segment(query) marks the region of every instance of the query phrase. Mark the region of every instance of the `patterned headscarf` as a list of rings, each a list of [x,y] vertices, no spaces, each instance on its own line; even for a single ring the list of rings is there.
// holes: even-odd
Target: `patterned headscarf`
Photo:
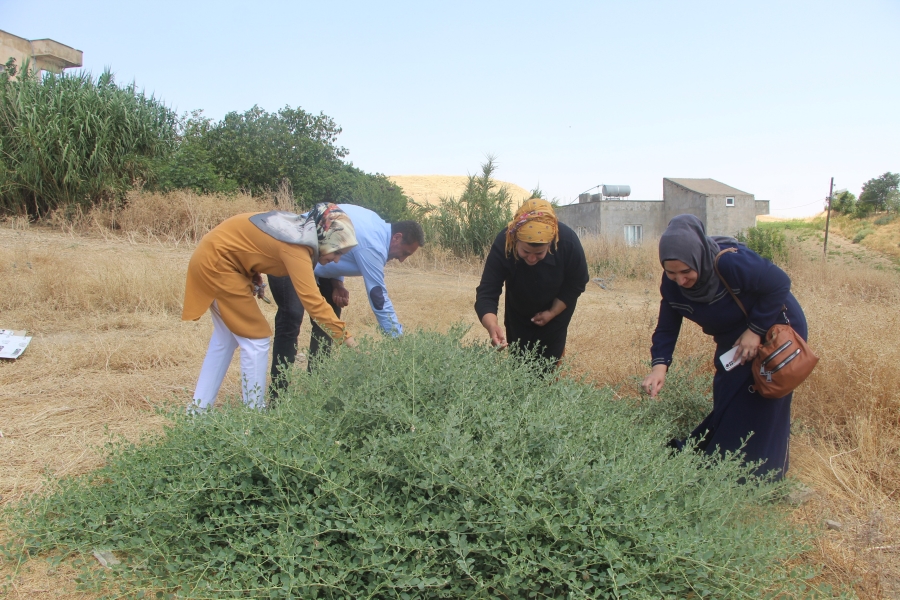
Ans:
[[[558,223],[556,215],[551,204],[545,200],[537,198],[533,198],[526,201],[516,212],[512,221],[508,224],[506,236],[506,254],[514,253],[515,245],[517,241],[535,244],[540,244],[557,242],[559,238]]]
[[[308,214],[308,218],[315,222],[320,254],[325,254],[351,248],[359,244],[355,235],[355,229],[348,215],[334,203],[317,203]]]
[[[291,244],[307,246],[313,249],[313,261],[317,263],[319,255],[351,248],[358,244],[354,227],[348,215],[336,205],[331,203],[318,203],[308,214],[300,215],[284,211],[272,211],[252,215],[250,219],[259,229],[278,240]]]

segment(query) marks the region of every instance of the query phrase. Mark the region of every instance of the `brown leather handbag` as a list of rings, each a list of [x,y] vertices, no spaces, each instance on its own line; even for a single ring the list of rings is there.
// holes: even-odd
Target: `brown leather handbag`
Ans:
[[[782,398],[792,391],[809,376],[819,360],[802,337],[792,328],[786,314],[786,307],[782,307],[786,324],[775,324],[767,332],[752,364],[755,391],[765,398],[773,399]],[[726,253],[737,252],[737,248],[728,248],[719,252],[715,260],[715,267],[717,274],[734,300],[749,319],[746,309],[721,274],[718,267],[718,258]]]

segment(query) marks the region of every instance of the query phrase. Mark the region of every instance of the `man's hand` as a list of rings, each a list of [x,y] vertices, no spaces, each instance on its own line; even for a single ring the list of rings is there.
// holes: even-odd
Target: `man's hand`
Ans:
[[[497,315],[492,313],[487,313],[482,319],[482,323],[489,334],[493,346],[498,350],[507,347],[508,345],[505,335],[504,328],[499,325]]]
[[[349,305],[350,296],[349,291],[340,280],[334,279],[332,282],[333,291],[332,298],[333,303],[338,307],[343,308]]]

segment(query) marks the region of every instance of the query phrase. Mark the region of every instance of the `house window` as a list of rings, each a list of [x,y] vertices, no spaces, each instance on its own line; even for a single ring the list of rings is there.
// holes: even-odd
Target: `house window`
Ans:
[[[725,200],[726,207],[731,207],[735,206],[735,201],[734,197],[726,197]]]
[[[625,241],[628,246],[639,246],[642,242],[642,225],[625,225],[624,230]]]

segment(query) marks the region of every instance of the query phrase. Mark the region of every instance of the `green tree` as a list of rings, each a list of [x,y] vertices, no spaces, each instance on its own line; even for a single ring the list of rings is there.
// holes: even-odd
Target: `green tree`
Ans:
[[[214,126],[211,119],[203,116],[203,110],[196,110],[179,118],[178,127],[177,149],[158,164],[154,184],[159,189],[166,192],[175,189],[190,189],[198,193],[231,193],[237,190],[237,182],[222,175],[217,170],[210,147],[209,133]]]
[[[367,173],[342,160],[347,154],[346,149],[336,146],[336,139],[341,130],[330,118],[322,114],[315,116],[300,109],[286,108],[271,114],[256,106],[243,113],[231,112],[217,124],[197,110],[180,118],[177,150],[160,163],[155,184],[162,191],[187,187],[200,193],[233,192],[239,187],[254,193],[265,193],[288,181],[294,193],[298,211],[322,201],[351,203],[370,208],[389,221],[409,219],[408,199],[399,187],[391,183],[384,175]]]
[[[341,130],[330,117],[323,114],[315,115],[287,106],[275,113],[269,113],[256,106],[243,113],[230,112],[207,133],[209,151],[217,172],[224,179],[233,181],[254,193],[260,193],[274,188],[285,179],[289,180],[299,205],[305,207],[321,201],[338,201],[353,179],[346,176],[343,159],[348,150],[336,145],[336,139]]]
[[[892,192],[897,192],[900,187],[900,173],[895,173],[887,172],[877,178],[873,178],[864,184],[857,203],[871,207],[871,211],[888,210],[888,202],[891,197]]]
[[[832,211],[842,214],[854,214],[857,201],[856,196],[847,190],[842,190],[833,196],[831,204]]]
[[[890,191],[887,196],[886,201],[886,206],[888,211],[895,213],[900,213],[900,190],[894,190]]]
[[[382,174],[369,174],[349,165],[345,167],[346,181],[338,202],[359,205],[374,211],[387,221],[393,222],[412,218],[409,209],[409,199],[400,187],[393,183]]]
[[[89,73],[35,75],[26,65],[12,78],[15,69],[5,68],[0,74],[0,211],[40,217],[57,208],[88,205],[105,200],[118,200],[137,181],[146,181],[152,177],[155,161],[173,151],[176,135],[176,114],[160,101],[138,90],[134,84],[120,87],[115,83],[113,74],[107,70],[95,80]]]

